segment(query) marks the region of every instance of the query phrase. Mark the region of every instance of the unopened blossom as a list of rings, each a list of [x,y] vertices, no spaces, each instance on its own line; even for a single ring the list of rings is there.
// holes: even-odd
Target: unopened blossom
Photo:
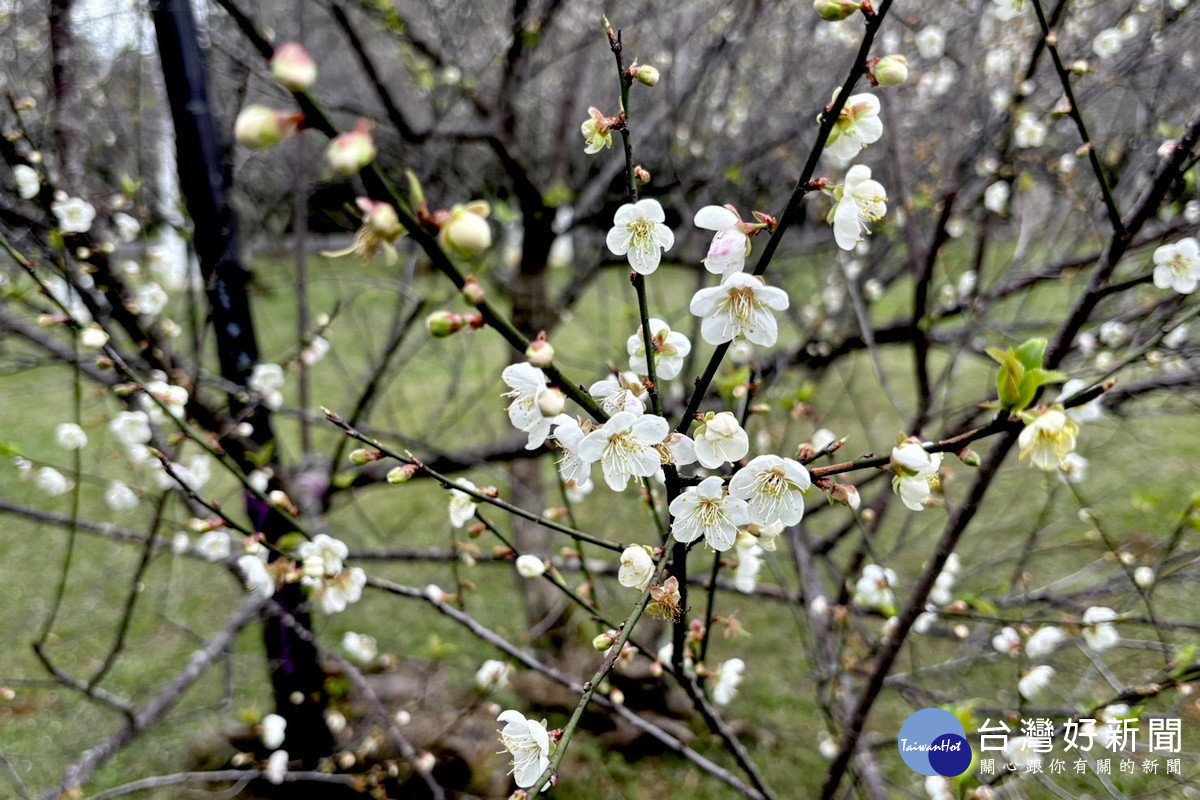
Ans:
[[[922,58],[931,60],[939,58],[944,54],[946,37],[945,30],[935,25],[930,25],[919,31],[916,35],[914,41],[919,54]]]
[[[644,199],[635,203],[621,205],[614,217],[614,225],[606,236],[607,248],[615,255],[626,256],[632,270],[645,276],[653,273],[659,265],[663,251],[670,249],[674,243],[674,234],[664,223],[666,215],[657,199]]]
[[[57,200],[52,203],[51,209],[58,221],[58,225],[62,232],[83,234],[90,230],[96,213],[94,207],[83,199],[75,197],[71,197],[65,200]]]
[[[1075,449],[1078,426],[1058,407],[1045,410],[1022,430],[1018,439],[1021,460],[1028,459],[1032,466],[1048,471],[1057,470],[1067,455]]]
[[[398,257],[392,243],[406,232],[393,205],[366,197],[357,197],[356,204],[363,213],[362,222],[351,245],[343,250],[331,251],[321,251],[319,255],[329,258],[337,258],[352,255],[368,264],[379,252],[383,251],[386,264],[393,265]]]
[[[1067,637],[1060,628],[1053,626],[1043,626],[1030,636],[1025,645],[1026,654],[1031,661],[1041,660],[1053,653]]]
[[[591,463],[599,461],[607,484],[613,491],[624,491],[630,478],[655,476],[661,465],[661,459],[655,446],[663,442],[671,428],[664,418],[654,415],[638,416],[626,411],[620,411],[614,415],[599,428],[584,436],[578,447],[578,455],[583,461]]]
[[[1031,699],[1038,693],[1049,685],[1055,674],[1055,669],[1047,665],[1041,665],[1031,668],[1018,682],[1018,691],[1023,698]]]
[[[622,552],[618,574],[618,581],[620,585],[630,588],[645,588],[650,582],[654,574],[654,563],[650,549],[643,545],[631,545]]]
[[[242,575],[243,582],[247,589],[265,598],[269,598],[275,593],[275,580],[268,570],[266,565],[258,556],[246,555],[238,558],[237,566]]]
[[[862,239],[864,234],[870,234],[869,224],[882,219],[887,210],[887,197],[883,186],[871,178],[871,169],[863,165],[855,165],[847,172],[845,183],[831,190],[836,201],[826,220],[832,225],[837,246],[844,250],[853,250]]]
[[[768,454],[757,456],[731,477],[729,488],[730,495],[747,500],[751,524],[767,526],[777,523],[790,526],[800,522],[804,512],[803,492],[810,488],[811,480],[806,468],[795,460]]]
[[[374,661],[378,654],[378,648],[376,640],[371,636],[347,630],[343,636],[341,644],[343,651],[354,661],[360,664],[368,664]]]
[[[1153,567],[1145,565],[1140,565],[1134,571],[1133,578],[1136,585],[1143,589],[1149,589],[1156,583],[1156,573]]]
[[[861,575],[856,583],[853,598],[856,604],[865,608],[884,610],[892,608],[896,602],[893,589],[897,581],[897,576],[893,570],[874,564],[868,564],[863,567]]]
[[[288,42],[277,47],[270,60],[270,66],[273,76],[279,84],[290,91],[299,92],[307,91],[315,82],[317,75],[316,63],[303,46],[295,42]]]
[[[483,691],[491,691],[497,688],[502,688],[508,685],[511,668],[509,664],[498,660],[490,659],[483,662],[475,675],[476,686]]]
[[[1200,249],[1195,238],[1188,237],[1171,244],[1163,245],[1155,249],[1153,256],[1154,267],[1153,278],[1155,286],[1162,289],[1170,288],[1182,294],[1190,294],[1195,290],[1200,279]]]
[[[474,497],[458,489],[450,488],[449,512],[450,522],[454,528],[460,528],[474,517],[477,504]],[[471,481],[464,479],[457,479],[456,485],[473,491],[477,488]]]
[[[515,565],[516,570],[521,577],[528,579],[536,578],[541,576],[545,573],[546,569],[544,560],[536,556],[527,554],[519,556],[516,560]]]
[[[83,328],[80,334],[80,343],[83,347],[91,349],[99,349],[104,347],[109,341],[109,335],[98,325],[93,323]]]
[[[1015,655],[1020,652],[1021,646],[1021,640],[1019,634],[1011,627],[1006,626],[999,631],[992,639],[992,645],[994,650],[1004,655]]]
[[[984,207],[995,214],[1005,214],[1010,196],[1010,189],[1008,184],[1003,181],[995,181],[986,188],[984,192]]]
[[[696,428],[694,438],[694,449],[698,462],[707,469],[716,469],[728,463],[737,462],[746,455],[749,449],[748,436],[732,412],[710,412]]]
[[[266,748],[273,751],[278,749],[283,744],[287,723],[286,719],[277,714],[271,713],[263,717],[259,724],[260,739]]]
[[[735,543],[739,527],[749,523],[748,505],[744,500],[730,496],[725,492],[722,479],[717,476],[709,476],[698,485],[686,489],[670,503],[669,510],[672,516],[671,534],[677,541],[688,544],[702,537],[712,549],[721,552],[729,550]]]
[[[613,140],[612,133],[612,126],[614,121],[606,117],[596,107],[588,107],[589,119],[582,123],[581,132],[586,141],[585,154],[594,154],[605,148],[611,149]]]
[[[55,440],[59,447],[68,450],[79,450],[85,448],[88,442],[88,436],[79,425],[72,423],[63,423],[57,426],[55,433]]]
[[[24,164],[19,164],[13,168],[13,174],[17,187],[19,196],[24,199],[31,199],[37,196],[40,190],[41,185],[39,176],[36,170],[29,166]]]
[[[756,537],[742,531],[738,537],[736,544],[736,550],[738,558],[737,566],[734,572],[734,587],[739,591],[745,593],[752,593],[756,587],[758,574],[762,567],[764,550],[757,542]]]
[[[895,476],[893,480],[893,488],[907,508],[916,511],[923,510],[925,502],[932,494],[933,484],[937,482],[943,456],[939,453],[929,454],[915,438],[911,437],[892,449],[891,468]]]
[[[177,419],[182,419],[184,415],[189,396],[187,389],[181,386],[170,384],[165,381],[156,380],[146,383],[142,388],[150,397],[141,396],[140,401],[150,420],[156,424],[163,424],[167,418],[167,414]]]
[[[287,775],[289,756],[287,751],[283,750],[276,750],[269,757],[265,768],[263,774],[267,781],[274,785],[281,785]]]
[[[547,391],[546,375],[541,370],[526,362],[520,362],[506,367],[502,373],[502,378],[510,390],[503,395],[511,399],[507,411],[510,421],[517,429],[526,433],[528,437],[526,449],[533,450],[542,446],[551,433],[552,426],[566,420],[564,416],[546,416],[542,410],[539,402]]]
[[[206,560],[214,562],[228,558],[231,552],[231,540],[227,531],[222,528],[204,533],[197,542],[195,550]]]
[[[106,505],[112,510],[118,512],[123,512],[135,509],[139,503],[136,493],[127,485],[120,481],[111,481],[104,495]]]
[[[234,137],[238,143],[251,149],[268,149],[284,139],[293,135],[298,131],[303,115],[294,113],[283,112],[261,105],[248,105],[239,112],[234,124]]]
[[[880,109],[880,102],[873,94],[864,92],[849,97],[843,107],[837,120],[834,124],[826,144],[826,151],[843,162],[847,162],[854,158],[860,151],[881,138],[883,131],[883,124],[879,115]]]
[[[1097,337],[1101,343],[1110,348],[1117,348],[1129,342],[1131,337],[1129,326],[1119,320],[1109,320],[1101,324],[1097,334]]]
[[[1095,54],[1104,60],[1110,58],[1118,54],[1125,39],[1118,28],[1108,28],[1099,32],[1092,41],[1092,49]]]
[[[1047,132],[1046,126],[1031,112],[1025,112],[1019,115],[1017,124],[1013,133],[1013,141],[1018,148],[1034,148],[1039,147],[1044,143]]]
[[[544,724],[528,719],[518,711],[509,709],[502,712],[498,717],[498,721],[506,723],[504,728],[499,731],[502,744],[512,757],[512,768],[510,772],[519,788],[532,788],[540,776],[549,766],[550,745],[549,736]]]
[[[1119,618],[1113,609],[1106,607],[1090,607],[1084,611],[1082,635],[1087,644],[1093,651],[1100,652],[1106,650],[1117,644],[1121,637],[1112,623]]]
[[[448,219],[442,223],[438,238],[439,244],[464,258],[471,258],[490,248],[492,244],[492,234],[487,219],[490,214],[490,205],[483,201],[474,201],[469,203],[455,206],[450,210]]]
[[[814,0],[814,9],[823,20],[834,22],[844,20],[858,11],[863,4],[858,0]]]
[[[789,304],[788,295],[782,289],[766,286],[760,277],[739,272],[728,275],[718,286],[701,289],[694,294],[689,307],[691,314],[702,318],[701,336],[709,344],[718,345],[740,338],[764,347],[772,347],[778,339],[778,324],[772,312],[785,310]]]
[[[715,705],[722,706],[728,705],[736,695],[737,689],[741,682],[745,666],[744,661],[738,657],[724,662],[718,670],[712,690],[712,698]]]
[[[649,397],[644,384],[636,372],[623,372],[592,384],[588,390],[589,395],[600,402],[601,408],[609,415],[623,410],[640,416],[644,411]]]
[[[881,58],[874,66],[873,73],[875,80],[880,86],[895,86],[902,85],[908,78],[909,71],[907,58],[900,54],[890,54]]]
[[[697,227],[715,232],[706,256],[703,262],[707,271],[724,276],[734,272],[742,271],[751,247],[750,239],[740,226],[742,221],[734,211],[725,206],[709,205],[698,210],[694,218],[694,223]]]
[[[73,484],[57,470],[51,467],[42,467],[35,472],[34,483],[39,490],[52,497],[64,494],[72,488]]]
[[[315,585],[317,603],[325,614],[341,613],[348,606],[359,601],[367,580],[365,572],[361,568],[356,567],[343,571],[334,576],[322,579],[309,585]]]
[[[656,379],[669,380],[677,377],[682,370],[685,357],[690,353],[691,343],[684,334],[671,330],[665,321],[655,318],[650,318],[649,323]],[[639,326],[638,330],[627,339],[627,352],[629,356],[631,370],[637,374],[649,375],[642,327]]]
[[[304,564],[305,572],[316,577],[336,575],[343,570],[344,562],[348,555],[349,551],[346,543],[322,533],[316,535],[310,540],[302,542],[296,549],[296,558]]]
[[[352,177],[375,160],[378,152],[371,135],[369,123],[361,119],[352,131],[342,133],[333,139],[326,150],[326,159],[333,170],[343,177]]]

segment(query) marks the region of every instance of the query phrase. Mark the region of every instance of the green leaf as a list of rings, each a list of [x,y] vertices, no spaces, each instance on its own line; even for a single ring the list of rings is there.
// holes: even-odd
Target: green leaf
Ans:
[[[1041,367],[1044,361],[1045,351],[1048,344],[1047,340],[1043,338],[1034,338],[1023,343],[1015,352],[1018,361],[1027,369],[1036,369]]]
[[[1004,354],[1000,369],[997,376],[997,386],[999,399],[1002,407],[1011,411],[1019,410],[1024,407],[1021,402],[1022,398],[1021,385],[1025,370],[1011,349]]]

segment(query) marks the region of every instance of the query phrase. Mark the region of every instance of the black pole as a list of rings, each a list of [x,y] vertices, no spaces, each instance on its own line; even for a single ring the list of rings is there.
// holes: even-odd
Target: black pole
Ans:
[[[195,247],[208,298],[222,377],[238,386],[245,386],[259,356],[246,288],[249,275],[238,259],[236,221],[227,199],[232,177],[208,98],[205,65],[189,0],[155,0],[151,5],[167,94],[175,128],[178,172],[181,190],[194,226]],[[315,647],[284,624],[275,611],[268,611],[264,624],[264,638],[277,713],[288,721],[284,746],[290,757],[312,767],[319,758],[332,754],[334,742],[323,716],[326,706],[324,679]],[[249,408],[231,392],[228,399],[231,415],[243,417],[252,426],[249,447],[230,441],[227,450],[247,467],[246,449],[276,453],[269,411],[260,404]],[[247,492],[246,507],[251,523],[273,543],[294,529],[288,519]],[[292,583],[280,589],[275,598],[279,606],[305,627],[311,627],[301,587]]]

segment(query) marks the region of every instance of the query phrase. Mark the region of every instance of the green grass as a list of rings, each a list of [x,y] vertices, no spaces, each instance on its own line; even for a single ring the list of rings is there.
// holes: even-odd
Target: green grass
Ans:
[[[42,685],[45,676],[30,650],[53,596],[66,546],[65,531],[8,516],[0,541],[1,677],[17,694],[0,705],[0,749],[34,793],[49,787],[67,763],[121,723],[118,716],[67,691]],[[750,637],[712,642],[710,663],[736,656],[747,661],[745,682],[727,714],[747,735],[752,754],[783,797],[806,797],[819,787],[826,767],[816,748],[823,729],[806,628],[784,604],[721,594],[717,613],[736,611]],[[1079,440],[1093,470],[1080,491],[1108,534],[1140,560],[1171,530],[1197,485],[1195,427],[1157,405],[1128,417],[1087,425]],[[488,330],[432,341],[419,329],[407,339],[369,426],[393,444],[425,440],[453,450],[513,435],[504,414],[499,370],[515,356]],[[1084,569],[1120,574],[1069,491],[1016,461],[1014,453],[959,549],[965,565],[957,592],[986,597],[1008,591],[1015,561],[1039,518],[1045,522],[1024,578],[1033,588]],[[142,704],[238,604],[242,591],[221,568],[163,554],[150,566],[126,652],[103,686]],[[822,426],[851,437],[843,453],[887,452],[913,402],[910,358],[902,348],[883,349],[881,363],[895,397],[884,397],[866,353],[844,360],[820,375],[790,374],[759,398],[774,410],[750,422],[751,439],[765,431],[775,452],[790,454],[817,426],[786,413],[802,388]],[[232,696],[221,668],[206,675],[161,726],[124,751],[89,785],[90,791],[186,767],[238,726],[241,714],[270,709],[258,631],[248,630],[230,661]],[[337,262],[310,265],[313,313],[341,309],[329,332],[332,353],[312,371],[313,403],[347,413],[401,306],[398,280],[384,268]],[[444,675],[455,697],[469,700],[474,669],[494,651],[427,607],[370,592],[362,602],[340,615],[315,621],[321,640],[335,646],[345,630],[369,632],[383,650]],[[137,561],[137,550],[81,532],[75,547],[70,586],[47,651],[62,668],[80,677],[91,673],[109,647]],[[427,480],[399,487],[377,487],[336,501],[329,527],[354,549],[448,547],[456,536],[446,523],[445,492]],[[730,791],[674,756],[630,762],[585,733],[571,746],[557,797],[730,797]],[[614,270],[601,277],[553,336],[563,370],[584,385],[602,376],[605,363],[625,366],[624,340],[636,327],[636,307],[624,271]],[[53,424],[71,418],[70,372],[54,366],[11,373],[0,382],[0,437],[33,460],[68,465],[53,441]],[[888,739],[911,710],[945,696],[1015,706],[1016,663],[1003,662],[914,678],[908,699],[890,691],[870,718],[869,736]],[[151,491],[148,477],[130,473],[104,428],[117,403],[86,386],[80,418],[92,441],[85,453],[81,517],[110,520],[142,533],[151,524],[148,507],[117,517],[101,503],[104,481],[115,476]],[[912,514],[893,507],[870,548],[901,575],[901,598],[931,551],[946,517],[940,508]],[[289,264],[271,261],[259,264],[256,318],[264,360],[286,361],[295,338],[295,305]],[[482,565],[457,571],[477,585],[465,605],[479,621],[522,645],[528,636],[517,579],[509,568]],[[613,539],[656,541],[643,508],[600,487],[574,511],[584,530]],[[653,313],[686,330],[693,277],[664,270],[649,281]],[[999,344],[1011,322],[1061,314],[1070,286],[1062,283],[1033,294],[1031,303],[1008,308],[977,334]],[[990,363],[969,354],[961,356],[945,409],[964,409],[988,392]],[[1084,691],[1046,699],[1057,706],[1084,704],[1109,690],[1080,654],[1064,654],[1055,665]],[[455,586],[455,570],[449,565],[371,564],[371,573],[411,585]],[[900,658],[901,672],[940,661],[977,645],[921,636]],[[0,495],[5,501],[67,514],[68,497],[46,500],[5,464]],[[1187,586],[1167,583],[1155,591],[1156,609],[1170,619],[1198,621]],[[1152,652],[1120,651],[1109,664],[1129,684],[1162,665]],[[893,749],[884,745],[879,759],[898,796],[920,790],[920,780],[901,765]],[[820,291],[810,270],[784,265],[779,273],[797,304]],[[904,312],[911,289],[902,281],[872,308],[877,323]],[[597,588],[604,613],[619,620],[634,596],[611,581]],[[796,589],[794,570],[782,545],[760,577]],[[282,414],[277,420],[284,459],[296,459],[299,420]],[[466,476],[509,495],[507,469],[485,465]],[[206,491],[228,508],[238,508],[239,494],[230,478],[218,474]],[[950,499],[956,501],[972,479],[971,469],[948,456]],[[415,288],[438,303],[462,309],[442,281],[422,277]],[[157,531],[166,536],[186,524],[187,511],[172,500]],[[811,515],[811,535],[826,536],[846,518],[837,511]],[[725,765],[731,763],[701,727],[692,723],[697,750]],[[312,425],[318,452],[331,452],[340,434],[319,421]],[[1124,587],[1098,603],[1139,611],[1135,593]],[[851,638],[878,638],[881,619],[852,622]],[[495,700],[524,708],[531,700],[506,689]],[[572,673],[580,680],[590,673],[595,657],[586,653]],[[568,708],[548,709],[551,728],[565,723]],[[971,643],[990,635],[991,626],[970,625]],[[1150,628],[1129,626],[1127,637],[1152,640]],[[580,614],[574,615],[582,638],[597,629]],[[477,711],[471,724],[488,732],[493,726]],[[798,343],[800,332],[785,325],[784,343]],[[834,552],[842,564],[857,536]],[[508,520],[490,511],[488,517],[508,532]],[[287,401],[296,403],[295,379],[288,381]],[[932,360],[935,376],[947,363],[940,354]],[[711,348],[694,340],[703,359]],[[1002,612],[1020,620],[1023,609]]]

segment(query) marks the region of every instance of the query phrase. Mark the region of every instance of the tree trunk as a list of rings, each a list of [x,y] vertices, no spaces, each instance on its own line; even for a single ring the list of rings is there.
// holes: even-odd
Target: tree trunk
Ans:
[[[151,5],[163,70],[164,81],[175,126],[178,170],[182,194],[194,225],[196,251],[209,300],[222,378],[244,387],[259,357],[246,287],[248,274],[239,261],[235,219],[228,202],[230,172],[208,99],[206,72],[189,0],[159,0]],[[283,749],[309,767],[333,751],[333,739],[323,718],[326,705],[324,679],[315,648],[283,623],[274,607],[265,614],[264,637],[277,713],[288,721]],[[243,417],[252,426],[250,448],[263,452],[276,452],[269,411],[260,404],[249,408],[231,392],[228,399],[231,415]],[[248,493],[245,498],[249,521],[273,543],[295,529],[287,518]],[[310,622],[301,588],[290,584],[276,594],[277,605],[307,629]],[[247,469],[246,449],[231,441],[227,448]]]

